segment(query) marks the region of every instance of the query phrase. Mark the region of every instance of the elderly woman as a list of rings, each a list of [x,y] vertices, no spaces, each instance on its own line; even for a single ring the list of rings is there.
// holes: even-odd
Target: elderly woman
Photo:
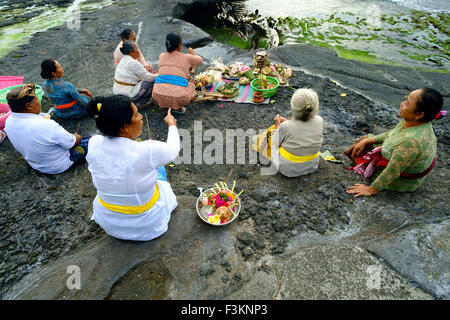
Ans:
[[[153,98],[157,104],[161,107],[171,108],[182,113],[186,111],[185,106],[190,102],[196,98],[196,92],[194,82],[188,81],[190,68],[201,64],[203,60],[200,56],[196,55],[192,48],[188,48],[188,54],[181,54],[182,44],[181,37],[174,33],[169,33],[166,37],[166,45],[167,53],[162,53],[159,58],[158,68],[159,68],[158,74],[153,91]]]
[[[89,137],[82,138],[77,132],[72,134],[68,132],[56,122],[41,114],[41,104],[35,93],[35,88],[34,84],[27,84],[23,86],[15,88],[9,91],[7,95],[7,100],[13,114],[6,120],[5,131],[12,144],[20,153],[33,169],[49,174],[57,174],[68,170],[72,165],[84,162],[84,158],[88,151],[87,146]]]
[[[86,159],[92,176],[93,183],[97,190],[97,195],[94,200],[92,218],[110,235],[119,239],[143,241],[154,239],[166,232],[172,211],[177,207],[176,197],[165,177],[165,171],[163,166],[173,161],[178,155],[180,148],[180,140],[176,124],[176,119],[171,115],[170,110],[164,119],[168,126],[168,137],[167,142],[151,140],[139,142],[134,140],[142,134],[142,116],[135,105],[127,95],[115,95],[108,97],[96,97],[87,107],[88,113],[95,118],[96,126],[105,135],[94,135],[89,142],[89,153]]]
[[[120,61],[115,71],[113,91],[114,94],[123,94],[128,95],[137,107],[147,107],[153,102],[152,97],[152,90],[154,83],[154,81],[157,75],[149,72],[138,62],[139,52],[136,44],[133,41],[129,40],[124,42],[122,47],[120,49],[124,56]]]
[[[296,91],[291,99],[291,106],[292,118],[288,120],[278,114],[274,119],[276,124],[271,127],[263,134],[257,137],[256,142],[253,147],[256,151],[271,160],[280,173],[288,177],[295,177],[313,172],[317,170],[319,163],[319,154],[323,139],[323,119],[317,114],[319,107],[319,101],[316,92],[310,89],[303,88]]]
[[[361,138],[344,153],[356,161],[357,165],[353,167],[354,171],[373,181],[370,186],[357,184],[347,189],[347,193],[357,196],[370,196],[384,189],[403,192],[416,190],[423,182],[426,176],[435,165],[437,144],[431,121],[440,117],[443,103],[443,96],[437,91],[430,88],[421,88],[410,93],[406,99],[401,103],[398,114],[402,119],[394,129],[375,136],[369,135]],[[369,151],[373,144],[383,144]]]
[[[152,72],[153,72],[153,68],[152,64],[146,61],[136,42],[137,36],[134,30],[130,28],[125,28],[122,32],[120,36],[122,40],[120,42],[116,48],[114,54],[115,65],[117,66],[123,57],[123,55],[120,49],[123,45],[124,42],[129,40],[134,42],[136,44],[137,50],[139,53],[139,55],[137,59],[147,71]]]
[[[78,119],[87,115],[84,109],[85,106],[93,96],[89,90],[83,89],[76,89],[72,83],[63,80],[64,74],[64,70],[60,63],[53,59],[46,59],[41,64],[41,77],[45,80],[43,84],[43,89],[45,93],[50,99],[54,106],[52,110],[58,118],[69,119]]]

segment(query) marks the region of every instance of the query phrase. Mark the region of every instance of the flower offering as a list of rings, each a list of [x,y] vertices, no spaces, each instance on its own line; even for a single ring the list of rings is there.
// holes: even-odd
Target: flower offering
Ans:
[[[200,207],[200,216],[206,221],[211,224],[224,224],[232,221],[237,215],[239,213],[240,205],[239,195],[244,191],[242,189],[237,196],[234,192],[236,181],[234,181],[232,189],[228,188],[227,184],[223,182],[216,183],[215,187],[203,192],[198,201],[198,207]]]

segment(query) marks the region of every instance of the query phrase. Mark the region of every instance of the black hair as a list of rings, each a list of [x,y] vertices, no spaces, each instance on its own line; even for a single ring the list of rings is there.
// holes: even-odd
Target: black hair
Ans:
[[[44,79],[51,79],[53,75],[51,74],[54,72],[56,72],[56,61],[53,59],[46,59],[41,63],[41,67],[42,71],[41,72],[41,77]]]
[[[177,49],[180,44],[182,41],[180,36],[176,33],[170,32],[172,33],[167,34],[166,39],[166,43],[165,43],[167,51],[168,52],[172,52]]]
[[[443,105],[443,97],[441,93],[434,89],[426,87],[420,88],[421,92],[420,97],[417,102],[416,107],[416,113],[424,112],[424,116],[421,119],[422,122],[429,122],[435,119],[438,114],[441,110]]]
[[[120,35],[121,39],[125,41],[129,39],[131,35],[134,31],[134,30],[130,28],[127,28],[123,30]]]
[[[131,122],[133,114],[133,110],[131,106],[131,99],[126,95],[113,95],[111,96],[97,96],[90,100],[86,106],[86,111],[90,116],[95,118],[97,128],[105,135],[115,137],[119,136],[120,130],[126,124]]]
[[[120,49],[123,55],[127,55],[131,52],[136,51],[136,46],[134,42],[130,40],[128,40],[123,42],[123,46]]]
[[[15,97],[19,94],[22,89],[22,87],[18,87],[11,89],[8,93],[6,97],[8,104],[12,112],[20,112],[26,109],[26,104],[29,103],[34,99],[35,95],[29,96],[31,95],[25,95],[23,98],[19,99],[15,99]]]

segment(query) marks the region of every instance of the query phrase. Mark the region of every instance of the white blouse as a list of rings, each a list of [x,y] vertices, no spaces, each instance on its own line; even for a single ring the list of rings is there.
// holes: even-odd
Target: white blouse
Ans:
[[[174,161],[180,151],[180,139],[176,126],[170,126],[167,142],[149,140],[140,142],[121,137],[108,137],[97,135],[92,137],[89,142],[89,151],[87,156],[88,168],[91,173],[93,183],[97,190],[97,195],[94,200],[92,218],[111,236],[122,239],[144,241],[150,240],[157,237],[166,232],[171,212],[177,207],[177,200],[168,182],[156,180],[158,173],[157,168]],[[159,200],[148,210],[139,214],[126,214],[112,211],[104,207],[99,201],[99,196],[105,203],[123,206],[139,206],[148,203],[152,197],[157,183],[159,191]]]
[[[123,94],[127,95],[131,98],[135,97],[139,92],[141,85],[142,80],[150,81],[154,81],[158,74],[154,74],[147,71],[138,60],[134,59],[128,55],[124,55],[117,66],[115,73],[114,79],[121,82],[133,85],[134,86],[126,85],[122,85],[114,81],[113,92],[115,94]]]

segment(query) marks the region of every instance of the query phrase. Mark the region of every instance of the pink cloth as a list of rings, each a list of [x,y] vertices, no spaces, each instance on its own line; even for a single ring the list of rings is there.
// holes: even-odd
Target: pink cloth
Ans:
[[[180,109],[185,106],[194,99],[196,96],[195,86],[193,82],[189,81],[188,87],[184,87],[166,83],[156,83],[154,86],[152,96],[155,102],[161,107],[172,108],[176,110]],[[189,80],[189,71],[191,67],[200,65],[203,61],[203,60],[199,55],[183,54],[177,51],[175,51],[168,53],[162,53],[159,58],[158,69],[158,75],[173,75],[182,77]]]
[[[115,65],[117,66],[122,58],[123,58],[123,55],[120,49],[123,43],[123,41],[121,41],[116,48],[115,52],[114,50],[114,55]],[[144,57],[138,46],[139,58],[137,59],[144,67],[146,66],[150,66],[152,70],[151,71],[149,70],[151,72],[153,71],[153,67],[151,63],[146,62]]]
[[[354,167],[351,168],[354,172],[361,175],[368,181],[370,180],[369,178],[371,177],[373,173],[377,166],[378,162],[383,160],[383,157],[381,153],[382,149],[381,145],[380,147],[375,148],[368,152],[363,155],[362,154],[361,160],[364,160],[364,162],[359,164]]]

